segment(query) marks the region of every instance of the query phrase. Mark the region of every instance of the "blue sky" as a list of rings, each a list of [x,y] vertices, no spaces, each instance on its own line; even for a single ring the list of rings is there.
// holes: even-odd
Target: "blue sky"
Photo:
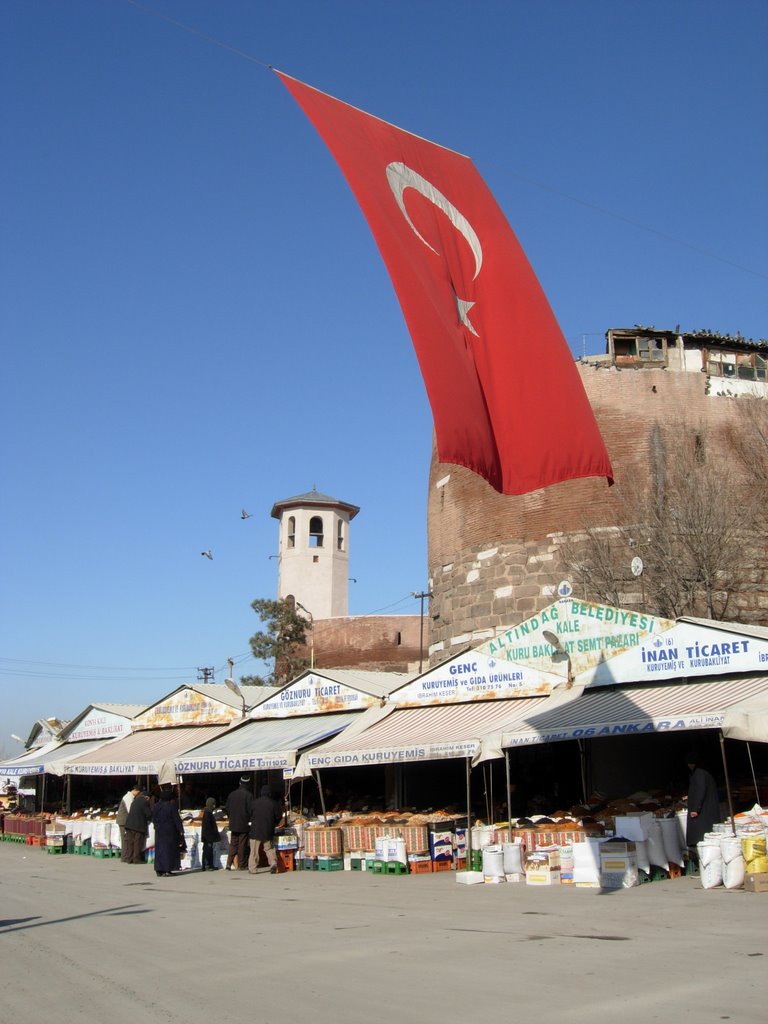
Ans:
[[[362,507],[351,536],[350,612],[418,612],[410,593],[426,587],[426,501],[432,422],[420,374],[389,279],[359,209],[322,142],[266,63],[473,159],[522,242],[574,353],[601,351],[606,329],[639,323],[766,336],[768,203],[765,63],[768,7],[762,0],[650,2],[361,2],[205,0],[8,0],[0,6],[0,335],[4,352],[0,420],[0,678],[4,694],[0,754],[19,750],[9,733],[25,734],[40,715],[72,716],[92,701],[152,701],[212,665],[221,681],[230,654],[240,674],[255,670],[247,640],[258,624],[249,602],[275,593],[277,532],[272,503],[313,487]]]

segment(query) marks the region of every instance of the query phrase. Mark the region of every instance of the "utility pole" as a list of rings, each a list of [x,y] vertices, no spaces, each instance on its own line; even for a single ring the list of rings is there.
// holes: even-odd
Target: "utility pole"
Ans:
[[[215,669],[210,667],[202,667],[204,668],[197,667],[198,681],[202,681],[207,684],[208,682],[213,681]]]
[[[423,645],[424,623],[424,603],[425,599],[429,599],[433,596],[431,592],[427,591],[425,592],[412,592],[411,596],[416,599],[420,599],[420,638],[419,651],[420,655],[419,660],[419,673],[422,673],[423,659]]]

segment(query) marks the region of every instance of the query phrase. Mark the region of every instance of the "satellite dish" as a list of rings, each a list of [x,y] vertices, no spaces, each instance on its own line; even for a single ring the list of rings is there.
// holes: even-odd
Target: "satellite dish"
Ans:
[[[642,560],[639,556],[635,556],[632,560],[630,564],[631,572],[635,577],[639,577],[643,572],[644,568],[644,564]]]

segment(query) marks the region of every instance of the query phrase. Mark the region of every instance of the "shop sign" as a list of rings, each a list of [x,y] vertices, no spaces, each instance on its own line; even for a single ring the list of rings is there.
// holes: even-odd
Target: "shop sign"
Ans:
[[[570,673],[572,679],[636,647],[648,637],[661,633],[674,625],[673,621],[636,612],[574,599],[569,597],[560,600],[519,624],[500,631],[497,636],[479,647],[477,651],[501,661],[510,661],[558,675],[561,680]],[[550,640],[554,636],[559,643],[556,647]]]
[[[45,773],[45,766],[41,764],[28,764],[30,765],[9,766],[5,766],[0,770],[0,774],[4,777],[19,777],[36,775]]]
[[[571,740],[602,738],[614,736],[641,735],[699,729],[717,728],[721,726],[725,716],[723,711],[703,714],[687,714],[655,719],[645,718],[641,721],[634,722],[614,723],[581,727],[569,727],[548,733],[529,732],[505,736],[504,746],[508,748]]]
[[[262,770],[283,769],[294,764],[295,755],[277,752],[261,755],[218,756],[205,758],[187,758],[176,760],[175,765],[176,772],[183,775],[190,774],[213,772],[230,772],[252,770]]]
[[[474,757],[480,746],[478,739],[477,740],[451,741],[405,747],[380,748],[342,751],[335,753],[309,752],[305,755],[308,766],[313,769],[334,767],[363,766],[400,763],[449,758]]]
[[[136,775],[157,775],[162,762],[126,762],[109,764],[104,763],[84,764],[73,763],[64,765],[63,774],[67,775],[71,774],[95,776]]]
[[[510,663],[484,653],[480,649],[460,655],[438,666],[390,695],[389,702],[401,706],[418,706],[448,704],[481,700],[503,699],[546,695],[562,680],[556,673],[546,672],[524,665]]]
[[[99,739],[114,738],[129,734],[131,730],[131,721],[122,716],[94,709],[81,720],[73,731],[66,734],[67,743],[72,742]]]
[[[363,710],[373,706],[379,702],[379,698],[359,691],[320,675],[311,673],[293,682],[268,700],[258,705],[250,713],[251,718],[287,717],[355,710]]]
[[[191,688],[183,688],[161,702],[141,713],[134,721],[134,727],[143,729],[185,725],[216,724],[225,724],[241,718],[241,709],[232,707],[219,701],[213,700]]]
[[[595,685],[619,682],[655,681],[683,677],[689,678],[729,673],[768,671],[768,641],[712,627],[682,622],[672,625],[664,632],[644,638],[637,646],[607,663],[596,666],[590,682]]]

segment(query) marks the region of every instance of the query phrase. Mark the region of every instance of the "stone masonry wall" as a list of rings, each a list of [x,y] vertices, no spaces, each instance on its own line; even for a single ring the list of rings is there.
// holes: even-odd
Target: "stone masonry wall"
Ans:
[[[420,615],[376,615],[339,617],[314,621],[314,658],[316,668],[356,668],[369,671],[407,671],[419,663]],[[427,654],[427,624],[425,615],[424,638],[424,659]],[[311,657],[308,647],[304,656]]]
[[[612,488],[599,478],[569,481],[522,496],[501,496],[479,477],[460,467],[440,463],[433,450],[428,507],[428,553],[430,586],[429,653],[434,664],[463,646],[492,636],[499,627],[515,624],[555,600],[557,583],[568,576],[561,554],[563,541],[582,532],[587,523],[609,527],[615,523],[622,481],[648,472],[648,438],[655,422],[668,427],[681,423],[706,429],[707,443],[716,443],[734,416],[734,399],[708,395],[706,374],[655,369],[620,370],[579,363],[580,372],[612,461],[616,482]],[[763,545],[755,553],[755,568],[733,606],[742,621],[768,624],[768,590]],[[624,606],[639,607],[643,598],[639,585],[625,595]]]

